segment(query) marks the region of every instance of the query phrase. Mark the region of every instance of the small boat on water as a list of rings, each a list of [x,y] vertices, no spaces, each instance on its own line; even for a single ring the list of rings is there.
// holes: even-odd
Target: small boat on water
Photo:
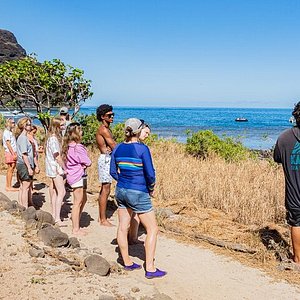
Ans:
[[[234,120],[237,122],[248,122],[248,119],[246,118],[239,117]]]

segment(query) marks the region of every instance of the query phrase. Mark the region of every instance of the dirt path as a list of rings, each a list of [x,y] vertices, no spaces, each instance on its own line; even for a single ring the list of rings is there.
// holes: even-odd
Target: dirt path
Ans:
[[[72,271],[69,266],[59,262],[50,257],[42,258],[31,258],[28,253],[28,246],[22,236],[24,229],[24,223],[6,212],[0,212],[0,299],[56,299],[60,298],[69,299],[152,299],[214,299],[300,299],[300,292],[297,287],[283,282],[275,282],[269,277],[260,271],[242,265],[238,262],[223,256],[216,255],[212,251],[198,247],[182,244],[160,235],[157,248],[156,261],[158,267],[169,272],[165,278],[149,280],[145,279],[143,270],[120,274],[114,273],[107,277],[101,277],[89,274],[84,271],[76,272]],[[84,223],[88,227],[89,234],[79,239],[83,247],[100,249],[103,256],[109,261],[117,261],[118,257],[117,246],[113,243],[116,233],[116,227],[112,228],[100,227],[97,222],[98,213],[94,195],[90,196],[85,210]],[[47,187],[40,190],[41,196],[34,200],[41,205],[43,210],[50,211]],[[143,263],[144,256],[143,247],[139,245],[130,247],[131,254],[137,263]],[[67,227],[61,228],[65,232],[71,234],[71,225],[70,220],[66,220]],[[4,192],[4,176],[0,176],[0,191]],[[6,193],[11,200],[17,199],[17,193]],[[113,223],[117,225],[116,212],[111,219]],[[70,205],[65,205],[66,215],[70,209]],[[139,238],[144,239],[144,234]]]

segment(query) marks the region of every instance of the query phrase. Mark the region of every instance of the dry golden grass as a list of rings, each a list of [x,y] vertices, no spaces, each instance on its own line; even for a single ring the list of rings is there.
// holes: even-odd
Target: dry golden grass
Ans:
[[[269,223],[282,223],[284,219],[284,183],[283,174],[280,166],[276,167],[265,160],[249,160],[237,163],[227,163],[217,157],[201,160],[186,154],[183,145],[170,142],[160,142],[150,146],[156,171],[157,177],[155,204],[158,206],[171,208],[177,213],[189,215],[196,217],[201,214],[202,209],[217,209],[230,216],[232,220],[242,224],[263,225]],[[88,182],[89,190],[93,192],[99,191],[97,164],[99,153],[98,148],[89,148],[89,155],[93,163],[88,170]],[[49,183],[44,171],[44,155],[40,154],[40,163],[41,173],[35,177],[40,181]],[[4,155],[0,155],[0,169],[5,173]],[[1,146],[0,152],[5,152]]]
[[[170,208],[182,218],[172,222],[172,226],[178,226],[187,234],[195,232],[209,235],[224,240],[241,243],[260,250],[259,254],[256,258],[260,261],[264,261],[266,256],[269,256],[255,231],[265,226],[283,223],[285,211],[284,206],[284,185],[281,167],[277,167],[264,160],[249,160],[238,163],[227,163],[216,157],[205,160],[200,160],[186,154],[183,145],[170,142],[159,142],[150,147],[152,154],[157,176],[157,182],[154,203],[156,207],[165,207]],[[96,194],[99,190],[97,164],[99,153],[98,148],[88,148],[89,155],[93,163],[88,170],[88,191]],[[49,183],[49,179],[45,175],[44,156],[42,153],[39,160],[42,172],[35,177],[41,182]],[[4,157],[0,155],[0,166],[3,173],[5,168]],[[111,192],[114,194],[114,187]]]

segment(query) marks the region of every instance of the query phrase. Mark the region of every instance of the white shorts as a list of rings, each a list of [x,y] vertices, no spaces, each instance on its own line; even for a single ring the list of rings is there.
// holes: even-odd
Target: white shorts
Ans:
[[[83,187],[83,179],[81,178],[80,180],[71,185],[71,188],[76,188]]]
[[[99,182],[102,183],[112,183],[112,179],[113,179],[110,175],[110,166],[111,156],[108,154],[102,154],[99,156],[98,163],[98,170]]]

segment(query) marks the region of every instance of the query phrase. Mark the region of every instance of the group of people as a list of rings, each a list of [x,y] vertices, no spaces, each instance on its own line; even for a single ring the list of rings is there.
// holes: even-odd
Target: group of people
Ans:
[[[146,262],[145,269],[145,278],[152,278],[165,276],[166,272],[156,268],[154,262],[158,228],[151,199],[154,195],[155,177],[155,172],[149,148],[142,142],[150,135],[150,127],[142,119],[130,118],[125,122],[124,143],[117,144],[113,137],[110,127],[114,118],[113,106],[106,104],[98,106],[96,113],[100,125],[96,134],[96,141],[100,151],[98,162],[98,172],[101,189],[99,195],[99,224],[105,226],[113,226],[107,218],[106,212],[108,199],[113,178],[117,181],[115,196],[118,206],[118,215],[119,223],[117,231],[117,240],[124,264],[125,270],[132,271],[143,267],[132,261],[128,252],[128,243],[139,243],[138,236],[139,223],[142,223],[147,233],[145,241]],[[18,199],[20,204],[26,208],[32,204],[33,175],[40,173],[39,162],[39,152],[45,152],[46,175],[50,178],[49,192],[51,201],[53,218],[58,226],[63,226],[60,214],[66,191],[66,181],[73,190],[73,203],[71,215],[73,230],[73,234],[81,236],[88,234],[80,225],[80,218],[87,200],[87,169],[92,163],[88,155],[87,149],[81,144],[83,131],[81,124],[72,120],[69,115],[67,106],[60,109],[60,116],[51,118],[44,148],[38,145],[35,136],[37,128],[28,117],[21,118],[18,122],[14,135],[15,122],[13,118],[7,119],[3,137],[3,143],[5,151],[5,159],[7,166],[6,191],[14,191],[18,189],[12,186],[12,178],[15,167],[17,171],[17,178],[19,183],[19,192]]]

